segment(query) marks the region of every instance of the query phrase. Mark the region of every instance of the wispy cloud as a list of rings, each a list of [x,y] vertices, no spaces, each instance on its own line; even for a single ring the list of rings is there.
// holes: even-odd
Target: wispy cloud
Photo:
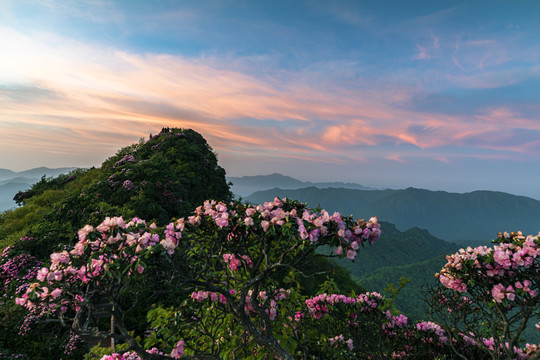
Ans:
[[[8,28],[0,28],[0,47],[4,52],[0,60],[0,128],[3,138],[0,151],[5,152],[18,147],[72,156],[87,156],[89,163],[98,163],[118,148],[165,126],[177,126],[193,128],[203,133],[217,150],[230,153],[249,152],[269,157],[286,157],[330,162],[343,161],[362,161],[366,155],[384,158],[403,159],[401,145],[407,144],[418,150],[409,153],[414,155],[426,150],[459,145],[469,148],[471,156],[484,156],[474,149],[496,148],[510,156],[528,151],[540,156],[540,151],[534,140],[510,137],[493,148],[490,139],[494,133],[518,129],[540,131],[539,119],[527,117],[507,108],[497,108],[481,114],[464,114],[456,115],[416,110],[407,106],[413,97],[422,95],[422,90],[399,83],[381,85],[372,80],[350,82],[350,77],[335,63],[321,64],[310,72],[282,70],[279,80],[265,72],[242,71],[238,58],[231,57],[231,65],[210,56],[193,58],[163,54],[137,54],[112,48],[102,48],[46,33],[36,33],[32,37]],[[438,38],[432,36],[431,48],[435,50],[440,46]],[[369,149],[380,145],[380,153],[376,154]],[[327,81],[335,74],[340,74],[334,82]]]

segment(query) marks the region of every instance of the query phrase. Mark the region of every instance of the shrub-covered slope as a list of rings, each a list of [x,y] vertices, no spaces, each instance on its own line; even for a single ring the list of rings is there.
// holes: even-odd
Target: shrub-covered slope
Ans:
[[[165,129],[148,140],[123,148],[97,168],[75,170],[55,178],[43,178],[26,191],[19,192],[14,198],[22,207],[0,214],[0,252],[0,282],[0,353],[5,354],[26,354],[32,359],[79,359],[87,350],[85,344],[57,322],[39,322],[43,314],[22,311],[21,307],[15,305],[15,299],[21,296],[35,279],[38,269],[51,263],[50,253],[71,250],[78,239],[78,230],[87,224],[95,227],[107,217],[122,216],[127,220],[135,216],[156,223],[160,230],[173,219],[188,216],[208,198],[228,202],[232,197],[223,169],[218,165],[216,156],[201,135],[191,130]],[[177,284],[185,275],[184,263],[177,264],[150,257],[145,259],[144,276],[131,285],[130,291],[121,294],[121,302],[137,300],[124,320],[127,328],[135,334],[142,337],[146,326],[148,309],[154,306],[179,307],[188,296],[187,290]],[[299,289],[304,293],[313,295],[328,278],[328,286],[344,293],[359,292],[363,290],[350,276],[348,272],[324,258],[316,257],[302,264]],[[289,269],[275,273],[275,281],[285,287]]]
[[[171,129],[165,128],[157,135],[133,145],[124,148],[103,163],[101,167],[84,170],[75,170],[67,175],[61,175],[55,178],[43,178],[28,190],[17,194],[14,199],[23,207],[3,213],[0,217],[0,249],[12,244],[25,235],[35,240],[27,243],[40,255],[45,256],[57,245],[72,243],[77,230],[86,224],[95,225],[107,216],[138,217],[156,221],[161,226],[174,217],[185,216],[206,199],[231,200],[231,195],[225,177],[225,171],[218,165],[216,156],[203,137],[193,130]]]

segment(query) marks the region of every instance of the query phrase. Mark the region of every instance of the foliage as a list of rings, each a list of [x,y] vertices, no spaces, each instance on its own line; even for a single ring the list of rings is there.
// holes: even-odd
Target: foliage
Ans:
[[[500,234],[493,247],[481,246],[474,248],[469,247],[447,257],[448,262],[442,270],[436,275],[440,281],[440,286],[431,288],[427,298],[434,319],[440,323],[453,341],[464,341],[474,345],[489,353],[493,359],[513,358],[521,342],[520,336],[530,320],[539,317],[540,268],[539,255],[540,236],[524,236],[521,232],[511,233]],[[536,350],[536,346],[529,346],[528,351],[535,354],[531,358],[540,358],[540,352]],[[458,349],[453,350],[464,359],[470,357]]]
[[[471,297],[453,308],[451,314],[459,313],[467,315],[451,327],[427,321],[410,324],[408,318],[391,308],[391,301],[374,292],[348,296],[335,293],[332,279],[321,285],[321,293],[313,297],[304,296],[296,276],[302,273],[302,260],[317,256],[316,247],[330,246],[335,254],[353,259],[363,243],[374,243],[381,233],[376,218],[364,221],[311,210],[299,202],[277,199],[259,206],[208,201],[196,209],[194,215],[169,223],[163,230],[136,217],[128,223],[119,217],[108,218],[96,227],[88,225],[78,231],[79,240],[73,249],[51,254],[51,265],[38,270],[36,280],[16,302],[30,310],[44,309],[78,334],[88,334],[115,339],[128,345],[124,350],[104,359],[160,359],[171,358],[214,359],[244,358],[315,359],[399,358],[410,359],[452,358],[456,357],[486,359],[505,351],[505,357],[535,358],[540,354],[533,345],[523,350],[517,334],[506,347],[501,345],[510,327],[504,325],[501,340],[487,339],[485,329],[499,335],[496,327],[477,328],[475,332],[456,330],[457,324],[469,324],[478,320],[476,308],[469,307],[489,295],[493,307],[511,297],[505,284],[505,300],[493,292],[499,286],[494,284],[486,294],[471,289],[480,282],[465,270],[472,265],[459,262],[464,259],[480,269],[482,263],[496,281],[503,281],[504,271],[508,270],[518,288],[531,313],[515,312],[523,318],[529,316],[538,306],[528,303],[537,297],[527,278],[535,274],[538,237],[515,236],[521,242],[510,242],[495,248],[491,261],[484,259],[477,265],[473,262],[490,253],[487,248],[469,249],[450,257],[449,265],[437,277],[453,291],[469,291]],[[148,308],[147,319],[150,330],[144,334],[144,341],[131,330],[125,320],[130,310],[138,304],[137,284],[167,261],[172,263],[167,289],[177,292],[180,300],[167,306],[159,304]],[[107,311],[115,325],[110,329],[103,328],[92,316],[102,298],[108,301]],[[451,304],[439,296],[433,300],[447,307]],[[506,302],[500,312],[513,311]],[[286,277],[277,276],[283,268],[288,271]],[[501,318],[492,317],[492,321],[501,323]],[[508,264],[511,258],[519,267]],[[510,248],[519,258],[509,254]],[[479,279],[486,279],[478,270]]]
[[[526,323],[538,313],[538,237],[502,233],[495,248],[465,249],[450,257],[447,266],[437,275],[441,283],[427,298],[435,321],[412,322],[392,306],[399,289],[390,288],[390,298],[359,288],[344,270],[327,261],[324,256],[353,260],[379,238],[381,231],[376,217],[366,221],[308,208],[304,203],[276,198],[259,206],[230,201],[231,195],[215,156],[202,137],[191,130],[165,129],[156,136],[121,150],[98,169],[81,170],[57,179],[44,179],[18,198],[23,206],[0,216],[0,234],[3,246],[11,244],[0,257],[1,305],[0,355],[37,359],[79,359],[87,351],[84,338],[114,339],[118,345],[115,349],[94,348],[86,357],[107,359],[241,359],[367,359],[540,358],[536,345],[524,346],[520,336]],[[414,228],[399,246],[413,252],[412,244],[426,233]],[[428,244],[418,254],[438,251],[437,244]]]
[[[205,199],[210,197],[226,201],[231,198],[224,171],[217,163],[217,158],[201,135],[191,130],[165,128],[159,134],[139,143],[122,149],[114,156],[105,161],[100,168],[79,169],[55,178],[43,178],[30,189],[17,195],[16,199],[22,207],[0,214],[0,249],[11,247],[9,256],[1,261],[12,261],[20,256],[29,256],[46,263],[51,253],[70,249],[77,240],[76,231],[86,224],[97,225],[107,216],[133,216],[137,213],[155,220],[159,225],[167,223],[174,217],[187,215]],[[166,278],[167,266],[161,266],[145,279],[132,283],[132,290],[142,299],[141,306],[134,308],[127,322],[132,329],[143,331],[146,315],[145,307],[159,297],[165,305],[174,301],[175,293],[164,292],[168,282],[149,281]],[[48,324],[39,336],[26,338],[26,353],[34,359],[49,359],[52,355],[31,346],[33,338],[44,343],[56,343],[55,338],[69,339],[69,332],[47,318]],[[0,306],[15,328],[25,321],[25,316],[12,308],[15,294],[11,285],[9,289],[4,286],[0,296],[9,295]],[[0,333],[0,347],[4,343],[10,343],[10,349],[19,349],[13,341],[23,341],[13,333]],[[4,272],[0,276],[19,281],[29,274],[23,272],[16,275]],[[32,328],[40,327],[35,323]],[[57,344],[60,349],[64,346]]]
[[[182,306],[168,312],[159,306],[149,313],[149,319],[156,330],[146,341],[147,347],[158,345],[169,352],[174,350],[181,341],[186,353],[195,356],[223,356],[239,346],[238,354],[273,354],[282,358],[290,358],[290,354],[279,342],[287,337],[286,315],[297,309],[287,307],[286,298],[299,298],[299,289],[284,290],[275,276],[282,269],[289,271],[289,283],[293,283],[295,274],[303,272],[298,267],[306,257],[315,256],[314,248],[323,245],[332,245],[338,254],[346,254],[351,260],[362,243],[376,241],[380,233],[376,219],[356,221],[323,211],[316,213],[306,208],[302,203],[277,200],[255,207],[236,203],[226,204],[209,201],[196,209],[195,215],[169,224],[164,231],[164,238],[160,238],[155,224],[148,225],[137,217],[127,223],[121,218],[108,218],[94,229],[90,224],[79,230],[79,241],[71,251],[64,251],[51,254],[51,265],[40,270],[36,277],[40,283],[32,284],[16,302],[30,310],[41,307],[58,316],[61,322],[74,328],[81,334],[90,332],[94,335],[107,337],[111,334],[91,322],[97,299],[105,297],[110,303],[110,312],[117,324],[118,332],[112,335],[120,341],[127,341],[140,357],[149,356],[131,335],[125,322],[128,309],[134,307],[138,300],[133,287],[148,269],[159,267],[163,261],[152,261],[158,253],[176,263],[171,269],[169,290],[187,288],[191,290],[191,299],[187,298]],[[168,321],[160,327],[155,322],[164,318],[164,312]],[[206,298],[212,300],[209,308],[205,302]]]

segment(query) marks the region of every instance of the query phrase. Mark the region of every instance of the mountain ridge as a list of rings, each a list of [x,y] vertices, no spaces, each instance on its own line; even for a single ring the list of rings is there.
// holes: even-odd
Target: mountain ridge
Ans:
[[[307,187],[327,188],[330,187],[355,189],[368,190],[374,190],[374,188],[355,183],[345,182],[320,182],[302,181],[289,176],[278,173],[274,173],[267,175],[260,175],[236,177],[228,177],[227,180],[232,183],[231,189],[237,196],[246,197],[257,191],[278,187],[282,188],[295,189]]]
[[[39,167],[17,172],[8,169],[0,168],[0,212],[16,207],[16,203],[12,200],[17,192],[29,189],[32,185],[40,180],[42,176],[51,177],[55,177],[59,175],[68,173],[77,168],[73,167],[52,168],[44,167]]]
[[[404,231],[415,226],[427,230],[435,236],[446,241],[486,243],[497,237],[498,231],[522,231],[526,233],[537,233],[540,227],[538,216],[540,212],[540,201],[524,196],[520,196],[496,191],[480,190],[467,193],[454,193],[413,188],[397,190],[360,190],[354,189],[309,187],[297,189],[283,189],[277,188],[256,192],[246,198],[248,202],[259,203],[271,200],[276,196],[290,198],[306,202],[312,207],[320,206],[330,211],[338,211],[344,214],[365,218],[373,216],[396,225],[398,229]]]

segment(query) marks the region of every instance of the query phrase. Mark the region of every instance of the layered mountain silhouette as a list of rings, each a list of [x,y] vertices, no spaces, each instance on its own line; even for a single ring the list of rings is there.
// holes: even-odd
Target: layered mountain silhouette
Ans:
[[[237,196],[245,197],[257,191],[276,188],[289,189],[296,189],[309,187],[326,188],[332,187],[337,188],[368,190],[374,190],[374,188],[369,187],[354,183],[334,182],[316,182],[318,183],[300,181],[294,178],[277,173],[275,173],[268,175],[263,175],[236,177],[229,177],[227,180],[232,183],[231,190]]]
[[[276,196],[296,199],[307,203],[312,207],[320,206],[330,211],[338,211],[344,214],[365,218],[376,216],[381,220],[393,223],[402,231],[414,227],[425,229],[435,236],[443,240],[469,244],[486,243],[497,237],[498,231],[522,231],[528,234],[540,231],[540,201],[528,197],[512,195],[507,193],[490,191],[476,191],[468,193],[453,193],[412,188],[397,190],[360,190],[356,189],[307,187],[300,189],[285,189],[277,188],[256,192],[246,198],[248,202],[259,203],[271,200]]]
[[[14,195],[19,191],[23,191],[31,187],[35,183],[40,180],[42,176],[51,177],[55,177],[61,174],[65,174],[76,168],[55,168],[39,167],[28,170],[17,172],[7,169],[0,169],[0,212],[16,207],[16,204],[13,200]]]

